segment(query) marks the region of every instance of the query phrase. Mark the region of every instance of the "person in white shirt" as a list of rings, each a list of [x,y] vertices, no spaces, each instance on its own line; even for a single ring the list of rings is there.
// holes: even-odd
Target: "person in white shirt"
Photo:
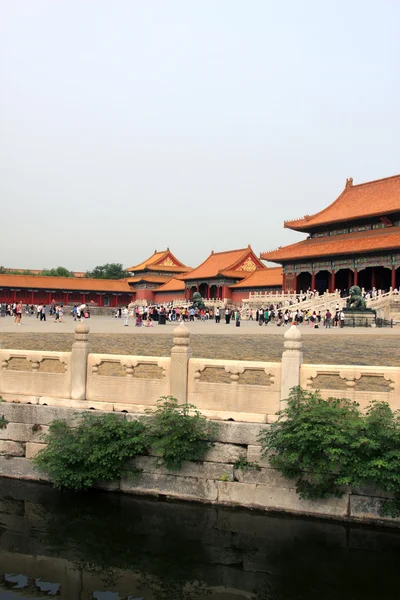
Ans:
[[[127,306],[122,310],[122,314],[124,319],[124,326],[128,326],[129,314],[128,306]]]

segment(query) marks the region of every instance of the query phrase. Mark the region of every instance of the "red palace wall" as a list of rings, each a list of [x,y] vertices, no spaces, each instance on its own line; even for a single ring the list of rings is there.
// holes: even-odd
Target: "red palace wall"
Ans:
[[[24,304],[32,305],[44,304],[48,305],[53,301],[57,303],[66,305],[70,304],[93,303],[99,306],[104,306],[104,298],[106,295],[109,299],[109,306],[113,307],[127,305],[132,301],[133,295],[129,293],[124,293],[117,295],[110,293],[99,294],[94,292],[84,294],[80,292],[74,292],[66,293],[62,291],[48,292],[44,290],[40,290],[33,292],[22,288],[18,291],[13,291],[4,287],[0,292],[0,303],[12,303],[15,301],[20,301]]]
[[[147,300],[150,304],[154,303],[154,297],[155,289],[152,289],[146,288],[144,289],[136,289],[135,292],[135,299],[138,300]]]
[[[243,298],[247,298],[249,297],[249,293],[248,291],[236,290],[232,290],[231,293],[231,301],[234,303],[241,303]]]
[[[154,297],[154,302],[158,304],[164,304],[179,299],[183,301],[181,302],[185,302],[184,291],[172,291],[170,292],[161,292],[159,293],[155,292]]]

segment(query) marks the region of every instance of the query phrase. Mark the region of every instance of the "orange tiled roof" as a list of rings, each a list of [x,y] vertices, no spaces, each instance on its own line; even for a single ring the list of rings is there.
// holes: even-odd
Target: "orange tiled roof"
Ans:
[[[171,252],[168,247],[166,250],[158,252],[156,250],[153,255],[138,265],[125,269],[129,272],[135,272],[152,269],[157,270],[163,267],[169,267],[165,269],[172,272],[181,267],[180,272],[186,272],[189,268],[182,264]],[[171,262],[171,264],[164,265],[165,262]]]
[[[357,185],[352,185],[352,178],[346,182],[346,186],[344,190],[336,200],[326,208],[316,214],[309,216],[308,215],[301,219],[285,222],[284,227],[300,231],[308,231],[316,227],[329,224],[353,220],[363,218],[388,214],[396,212],[400,212],[400,175],[394,176]]]
[[[240,270],[241,264],[247,257],[259,268],[264,268],[264,266],[255,255],[250,246],[246,248],[216,253],[212,252],[206,260],[197,267],[182,277],[183,280],[202,279],[216,277],[223,274],[227,277],[235,277],[239,278],[244,277],[248,274],[248,271]]]
[[[163,284],[168,281],[171,277],[168,275],[158,275],[150,273],[140,273],[133,277],[129,277],[125,280],[130,284],[134,284],[143,281],[150,283],[156,283]]]
[[[181,266],[168,266],[152,265],[146,268],[151,271],[161,272],[174,273],[180,274],[182,273],[186,273],[192,270],[191,267]]]
[[[185,283],[181,280],[174,277],[170,278],[168,282],[167,282],[161,286],[156,290],[158,292],[181,291],[185,289]]]
[[[25,288],[32,289],[58,290],[75,291],[124,292],[133,293],[126,279],[120,280],[85,278],[81,277],[77,278],[19,275],[0,274],[0,287],[4,287],[21,289]]]
[[[310,238],[297,243],[282,247],[270,252],[265,252],[260,255],[262,259],[275,262],[283,262],[297,259],[308,258],[317,258],[330,255],[363,254],[380,250],[400,250],[400,226],[396,226],[344,234],[315,238]]]
[[[230,286],[230,288],[237,289],[236,288],[279,287],[283,285],[283,271],[281,267],[275,267],[271,268],[267,267],[263,269],[258,269],[249,274],[245,279],[235,284]]]

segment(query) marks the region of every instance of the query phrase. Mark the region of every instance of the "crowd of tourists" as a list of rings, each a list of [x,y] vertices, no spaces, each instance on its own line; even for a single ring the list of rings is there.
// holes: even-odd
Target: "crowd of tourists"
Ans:
[[[64,317],[65,309],[64,305],[51,302],[49,306],[45,304],[33,305],[24,305],[20,302],[17,301],[11,304],[0,304],[0,313],[1,315],[14,317],[14,323],[20,325],[22,320],[23,315],[31,317],[34,316],[41,321],[46,321],[48,316],[54,319],[55,323],[60,323],[64,322]],[[73,317],[75,321],[84,318],[89,318],[90,314],[86,304],[82,304],[71,307],[70,313]]]
[[[293,324],[300,325],[304,325],[316,328],[323,326],[327,328],[344,326],[345,315],[343,311],[337,303],[333,314],[329,309],[323,312],[319,311],[305,310],[296,309],[294,312],[287,308],[271,305],[267,309],[261,308],[256,310],[248,309],[246,315],[249,321],[256,321],[260,326],[265,325],[274,324],[278,326],[285,326]]]

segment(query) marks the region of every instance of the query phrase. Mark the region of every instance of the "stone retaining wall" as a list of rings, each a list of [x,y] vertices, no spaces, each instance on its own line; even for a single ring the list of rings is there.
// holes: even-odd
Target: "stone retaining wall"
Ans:
[[[265,510],[278,511],[345,520],[367,520],[395,525],[400,524],[400,519],[392,520],[379,517],[379,509],[385,495],[373,489],[347,490],[343,497],[316,501],[301,500],[295,490],[295,481],[284,478],[277,470],[271,468],[267,460],[261,458],[261,448],[257,441],[258,434],[271,425],[254,423],[219,422],[213,446],[200,462],[185,462],[180,471],[172,471],[155,466],[155,456],[140,456],[132,462],[143,471],[137,478],[125,478],[110,484],[98,485],[103,489],[135,494],[155,495],[214,504],[241,506]],[[26,480],[46,481],[46,477],[35,469],[30,460],[44,445],[43,437],[54,419],[65,419],[73,426],[78,411],[74,408],[63,408],[38,405],[2,403],[0,411],[10,423],[0,431],[0,476]],[[241,469],[235,468],[234,463],[242,457],[249,462],[259,463],[260,470],[249,468]],[[124,413],[123,418],[131,420],[137,419],[139,415]]]

